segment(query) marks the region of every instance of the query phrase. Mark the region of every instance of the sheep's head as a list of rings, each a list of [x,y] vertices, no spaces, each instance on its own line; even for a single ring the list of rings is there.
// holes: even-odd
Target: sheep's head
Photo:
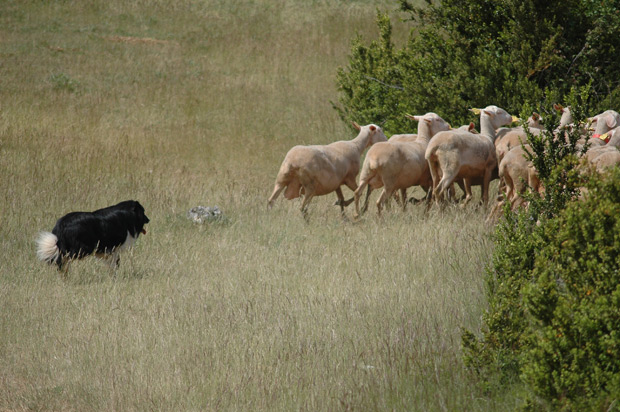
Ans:
[[[488,117],[494,129],[496,129],[514,122],[516,118],[507,113],[505,110],[493,105],[490,105],[485,108],[480,110],[481,119],[484,117]]]
[[[527,121],[528,126],[532,128],[542,129],[543,127],[542,123],[541,123],[543,119],[542,118],[538,113],[534,112],[533,112],[532,116],[529,117]]]
[[[588,119],[592,122],[596,122],[596,128],[594,132],[594,137],[599,137],[596,135],[601,135],[612,129],[617,128],[620,124],[620,114],[612,110],[608,110],[598,115]]]
[[[572,115],[570,108],[571,107],[563,107],[562,105],[558,104],[554,104],[553,106],[555,110],[561,112],[561,116],[560,123],[558,127],[559,128],[567,126],[573,122]]]
[[[367,129],[369,137],[368,142],[368,146],[372,145],[379,142],[383,142],[387,141],[387,137],[384,134],[382,128],[374,124],[370,124],[362,127],[362,130]]]
[[[432,112],[429,112],[422,116],[418,115],[406,115],[407,118],[414,120],[419,122],[418,132],[421,133],[421,130],[426,129],[430,137],[438,133],[442,131],[446,131],[451,129],[450,123],[448,123],[438,115]]]

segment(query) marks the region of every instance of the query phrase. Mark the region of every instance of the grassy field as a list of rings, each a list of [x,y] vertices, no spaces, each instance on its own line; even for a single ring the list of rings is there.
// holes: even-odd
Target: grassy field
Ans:
[[[485,398],[461,363],[460,328],[479,329],[485,304],[483,274],[491,255],[490,227],[484,225],[484,212],[476,209],[423,212],[420,207],[391,211],[380,221],[371,212],[358,222],[342,219],[331,195],[312,200],[309,225],[301,218],[298,201],[279,200],[270,212],[265,205],[286,150],[297,144],[323,143],[355,137],[353,130],[339,120],[330,102],[337,100],[335,69],[346,64],[351,39],[358,33],[371,40],[375,35],[375,9],[394,10],[391,1],[288,0],[196,1],[4,1],[0,2],[0,248],[0,411],[45,410],[107,411],[158,410],[282,410],[332,411],[337,410],[507,410],[516,400]],[[51,230],[57,218],[70,211],[95,209],[133,198],[143,203],[151,222],[133,250],[121,257],[121,267],[115,275],[101,262],[91,258],[74,264],[66,280],[35,258],[35,240],[40,230]],[[227,217],[226,222],[200,226],[186,219],[187,210],[196,205],[218,205]],[[397,37],[406,38],[407,27],[396,25]]]

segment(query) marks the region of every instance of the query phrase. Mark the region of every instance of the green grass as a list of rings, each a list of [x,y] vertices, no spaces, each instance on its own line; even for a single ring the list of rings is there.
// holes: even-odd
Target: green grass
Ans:
[[[506,410],[517,401],[483,396],[461,364],[460,327],[478,330],[484,306],[483,273],[493,251],[483,211],[451,209],[426,213],[419,207],[390,211],[379,221],[372,212],[358,222],[342,221],[332,195],[312,200],[309,225],[300,217],[299,202],[279,198],[271,212],[265,206],[285,151],[297,144],[323,143],[355,137],[352,129],[340,121],[330,103],[337,100],[335,69],[346,64],[350,41],[356,33],[374,39],[376,8],[394,10],[392,1],[231,1],[187,1],[1,2],[0,15],[0,287],[0,410]],[[66,280],[36,259],[34,242],[40,230],[51,230],[57,218],[72,210],[94,210],[127,199],[140,200],[152,221],[132,251],[123,255],[116,276],[100,261],[89,259],[73,264]],[[191,206],[219,205],[229,220],[223,224],[194,225],[184,216]],[[403,40],[408,28],[396,24]]]

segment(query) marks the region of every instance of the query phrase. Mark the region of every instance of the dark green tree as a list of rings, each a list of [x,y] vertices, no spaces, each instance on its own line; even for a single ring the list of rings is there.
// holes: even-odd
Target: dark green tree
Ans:
[[[379,39],[365,46],[359,37],[354,40],[348,66],[338,71],[339,103],[335,105],[344,120],[381,123],[391,133],[409,132],[412,126],[402,115],[406,112],[421,114],[432,110],[455,124],[467,124],[471,117],[466,109],[494,104],[519,114],[527,103],[537,106],[546,101],[546,90],[554,90],[561,100],[573,88],[591,84],[595,110],[603,111],[620,105],[620,18],[620,0],[566,0],[562,1],[516,0],[446,0],[439,2],[426,1],[425,5],[416,8],[407,0],[399,0],[400,10],[412,26],[410,38],[402,49],[395,49],[391,39],[391,22],[385,13],[378,12]]]

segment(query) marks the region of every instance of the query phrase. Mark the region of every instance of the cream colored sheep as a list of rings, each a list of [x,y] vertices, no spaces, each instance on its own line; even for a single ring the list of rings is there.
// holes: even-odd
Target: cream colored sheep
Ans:
[[[591,161],[591,164],[595,167],[598,172],[602,173],[609,169],[620,165],[620,151],[615,147],[611,147],[610,149],[605,151]]]
[[[584,156],[590,164],[594,165],[597,170],[602,171],[608,168],[616,165],[616,161],[618,154],[618,149],[620,149],[620,126],[607,132],[599,137],[602,139],[608,140],[608,143],[603,146],[594,147],[589,149]]]
[[[495,141],[495,145],[498,164],[509,150],[514,147],[527,142],[527,135],[523,127],[516,127],[506,133],[501,137],[498,136]],[[527,125],[531,134],[536,135],[541,134],[543,127],[541,123],[541,118],[539,114],[534,112],[528,119]]]
[[[374,186],[381,188],[383,185],[379,177],[376,176],[368,182],[366,196],[361,211],[362,214],[366,212],[369,204],[369,199]],[[388,141],[388,143],[403,142],[415,142],[418,138],[418,134],[402,134],[398,135],[393,135]],[[456,129],[449,129],[453,131],[466,131],[474,133],[479,133],[475,130],[475,126],[473,122],[468,125],[464,125]],[[432,179],[430,179],[430,171],[428,171],[428,177],[427,184],[421,185],[427,195],[432,192],[429,191],[432,185]],[[404,202],[408,199],[400,199],[398,192],[394,191],[393,197],[400,202]],[[428,143],[425,137],[422,137],[418,142],[425,145]],[[354,199],[354,197],[345,202],[345,205],[350,204]],[[415,120],[413,115],[405,115],[409,118]],[[416,201],[418,200],[413,198],[408,201]],[[459,182],[459,186],[463,187],[463,183]],[[407,206],[401,203],[404,209]]]
[[[393,135],[389,138],[388,142],[392,143],[397,142],[413,142],[417,140],[418,134],[395,134],[397,135]]]
[[[449,188],[456,179],[466,179],[465,189],[471,189],[467,182],[482,177],[482,200],[485,206],[488,202],[488,194],[489,184],[493,171],[497,166],[497,160],[494,142],[496,136],[495,130],[516,120],[504,110],[496,106],[489,106],[480,110],[481,134],[476,134],[465,132],[440,132],[430,142],[425,153],[425,157],[429,164],[433,183],[433,192],[437,202],[441,202],[445,191]],[[471,199],[471,190],[466,195],[465,204]]]
[[[522,204],[524,200],[522,196],[528,187],[540,193],[543,189],[537,171],[531,161],[527,159],[526,152],[533,152],[529,144],[524,144],[513,148],[507,153],[499,164],[499,176],[505,184],[505,191],[504,200],[498,201],[489,215],[487,221],[491,221],[498,217],[504,202],[509,200],[513,211]]]
[[[314,196],[326,195],[335,191],[342,211],[344,214],[344,200],[341,186],[345,185],[353,191],[357,190],[356,177],[359,171],[361,155],[366,148],[376,143],[388,141],[380,126],[372,124],[364,126],[353,124],[359,131],[358,136],[349,141],[339,141],[327,145],[295,146],[287,153],[278,173],[273,192],[268,201],[268,208],[272,207],[275,200],[283,190],[286,199],[294,199],[303,195],[303,201],[301,207],[302,214],[307,220],[307,208],[309,203]]]
[[[433,135],[441,131],[446,131],[450,129],[450,125],[435,113],[428,113],[423,116],[411,116],[411,118],[419,122],[418,136],[415,142],[388,142],[375,144],[367,153],[360,176],[360,183],[355,192],[355,217],[359,217],[359,199],[367,184],[374,189],[385,187],[377,202],[378,215],[381,215],[382,207],[388,203],[390,198],[396,190],[400,190],[403,207],[403,211],[406,207],[406,189],[414,185],[430,186],[432,182],[424,154],[429,141]]]

